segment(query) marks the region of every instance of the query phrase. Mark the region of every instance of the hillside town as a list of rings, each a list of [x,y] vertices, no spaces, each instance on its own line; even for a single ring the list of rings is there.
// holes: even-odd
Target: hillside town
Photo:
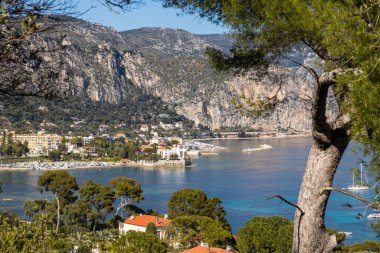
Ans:
[[[203,142],[201,140],[222,139],[257,138],[275,138],[301,136],[305,136],[309,133],[293,131],[275,131],[249,130],[212,131],[200,128],[190,129],[183,126],[183,122],[167,123],[160,122],[160,124],[143,124],[132,130],[118,130],[118,126],[112,126],[104,124],[99,125],[97,131],[92,134],[85,135],[69,132],[64,136],[41,129],[37,132],[17,131],[6,129],[1,130],[2,136],[0,140],[0,169],[34,169],[38,170],[51,169],[64,169],[120,166],[161,167],[182,167],[191,165],[191,159],[200,155],[214,155],[224,148]]]
[[[48,169],[67,168],[81,168],[113,166],[174,167],[181,167],[191,165],[191,158],[196,157],[202,154],[215,154],[222,148],[217,146],[189,139],[189,133],[186,133],[180,122],[175,124],[160,124],[160,126],[143,124],[136,130],[132,134],[120,131],[115,133],[111,133],[110,126],[104,124],[100,125],[96,134],[91,134],[87,136],[73,135],[68,134],[64,136],[52,133],[48,133],[42,130],[35,133],[18,133],[14,131],[4,130],[0,142],[0,154],[2,161],[0,167],[19,168]],[[168,130],[178,129],[178,136],[170,136]],[[210,134],[207,135],[203,134],[202,137],[210,137]],[[187,140],[182,136],[188,136]]]

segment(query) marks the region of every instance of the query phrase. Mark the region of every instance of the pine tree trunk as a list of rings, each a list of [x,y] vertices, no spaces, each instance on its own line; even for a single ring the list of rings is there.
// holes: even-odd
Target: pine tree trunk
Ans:
[[[60,204],[59,199],[57,195],[55,195],[55,196],[57,203],[57,221],[56,228],[56,232],[57,234],[59,230],[60,220]]]
[[[312,101],[312,126],[313,144],[310,151],[306,168],[303,178],[299,193],[297,206],[303,211],[297,209],[295,213],[294,223],[293,244],[292,253],[330,253],[337,244],[335,236],[330,236],[326,231],[324,223],[325,213],[330,193],[326,188],[332,186],[337,167],[350,140],[349,133],[349,115],[340,114],[333,122],[327,122],[326,115],[326,100],[328,95],[329,87],[335,84],[336,77],[341,72],[337,70],[329,73],[326,73],[319,78],[314,90]]]
[[[336,245],[336,241],[335,236],[331,236],[326,232],[324,224],[325,211],[330,193],[330,191],[323,191],[324,188],[332,186],[335,173],[340,160],[348,143],[348,138],[341,138],[339,146],[331,146],[325,150],[321,149],[318,145],[313,144],[309,156],[307,166],[299,193],[298,204],[297,204],[304,213],[303,215],[297,210],[295,215],[294,222],[295,228],[293,238],[293,253],[320,253],[331,252]]]

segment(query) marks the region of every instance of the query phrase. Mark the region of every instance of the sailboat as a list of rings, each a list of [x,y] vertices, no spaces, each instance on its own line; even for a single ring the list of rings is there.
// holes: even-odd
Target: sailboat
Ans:
[[[364,172],[363,171],[363,167],[361,162],[360,177],[360,182],[359,184],[355,184],[355,174],[353,171],[353,180],[352,185],[349,185],[347,189],[350,190],[356,191],[359,190],[367,190],[369,189],[368,182],[367,178]],[[363,173],[366,179],[367,183],[367,184],[364,183],[363,178]]]

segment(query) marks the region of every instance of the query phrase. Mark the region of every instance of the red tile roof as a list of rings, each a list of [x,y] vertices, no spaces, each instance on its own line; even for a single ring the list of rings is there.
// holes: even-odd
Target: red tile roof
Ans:
[[[150,223],[154,223],[156,227],[163,227],[168,225],[171,221],[171,220],[155,216],[147,215],[142,215],[138,216],[132,216],[122,221],[123,222],[129,224],[138,226],[145,227]]]
[[[231,253],[231,252],[224,249],[211,247],[203,246],[197,246],[197,247],[183,251],[182,253]]]
[[[152,148],[152,146],[148,145],[142,145],[141,148],[141,150],[146,150],[144,149]]]

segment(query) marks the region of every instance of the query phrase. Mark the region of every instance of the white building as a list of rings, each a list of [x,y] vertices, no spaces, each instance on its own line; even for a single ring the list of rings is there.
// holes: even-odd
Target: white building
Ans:
[[[100,124],[99,129],[100,133],[102,133],[107,134],[109,130],[109,126],[107,125],[103,125],[105,124],[101,125]]]
[[[157,233],[158,238],[163,239],[167,238],[166,237],[166,230],[171,221],[165,217],[166,218],[161,218],[157,216],[145,215],[141,215],[137,216],[133,216],[133,215],[126,219],[118,222],[119,224],[119,232],[120,234],[124,234],[128,231],[133,231],[146,232],[146,227],[147,227],[149,223],[153,223],[155,225]]]
[[[91,135],[87,137],[83,137],[83,145],[87,145],[95,138]]]
[[[169,130],[174,129],[174,125],[169,123],[170,124],[166,124],[162,122],[160,122],[160,127],[164,129],[165,130]]]
[[[159,154],[161,159],[166,160],[170,160],[170,159],[173,155],[177,155],[178,159],[184,159],[187,151],[185,146],[183,145],[177,145],[170,149],[166,147],[160,148],[157,149],[157,154]]]
[[[175,125],[176,128],[183,128],[183,122],[176,122]]]
[[[138,134],[138,136],[141,140],[146,141],[146,135],[144,134]]]
[[[142,124],[140,128],[140,131],[144,132],[148,132],[149,130],[149,126],[146,124]]]
[[[170,140],[166,137],[161,137],[155,136],[150,140],[150,144],[155,144],[168,143],[169,141]]]
[[[37,134],[13,134],[12,137],[13,140],[22,142],[23,143],[27,142],[29,150],[30,156],[48,155],[50,151],[56,150],[59,148],[59,144],[62,142],[63,138],[60,136],[56,134],[45,134],[39,133]]]

